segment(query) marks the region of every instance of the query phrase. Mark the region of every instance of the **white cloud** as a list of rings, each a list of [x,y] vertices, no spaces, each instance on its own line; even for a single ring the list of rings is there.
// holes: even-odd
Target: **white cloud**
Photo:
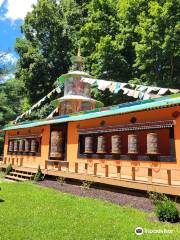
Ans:
[[[15,74],[11,73],[8,74],[0,77],[0,83],[3,83],[10,79],[14,78],[15,76]]]
[[[2,4],[3,4],[4,0],[0,0],[0,8]]]
[[[0,64],[5,65],[15,65],[17,63],[17,59],[13,54],[9,53],[7,54],[5,54],[3,58],[0,60]]]
[[[18,20],[16,19],[21,19],[23,20],[27,13],[28,11],[29,13],[32,9],[32,5],[37,3],[38,0],[6,0],[5,9],[6,7],[7,11],[4,17],[12,20],[13,21]],[[0,7],[4,1],[5,0],[0,0]]]

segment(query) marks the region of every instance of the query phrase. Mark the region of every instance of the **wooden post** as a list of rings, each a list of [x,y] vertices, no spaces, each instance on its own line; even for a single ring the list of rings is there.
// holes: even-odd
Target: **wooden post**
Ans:
[[[148,168],[148,183],[152,183],[152,168]]]
[[[58,171],[61,171],[61,163],[59,161],[58,166]]]
[[[121,166],[117,166],[117,177],[120,178],[121,178]]]
[[[23,166],[23,158],[20,158],[20,166]]]
[[[78,173],[78,162],[75,162],[75,173]]]
[[[168,181],[168,185],[171,185],[171,170],[167,170]]]
[[[105,166],[105,177],[108,177],[109,175],[109,168],[108,167],[110,166],[106,165]]]
[[[94,174],[96,177],[97,173],[97,169],[98,163],[94,163]]]
[[[135,181],[135,167],[132,167],[132,180]]]
[[[45,160],[45,169],[47,169],[48,161],[49,160]]]
[[[69,169],[69,162],[67,162],[66,170],[68,173]]]
[[[85,163],[85,171],[86,175],[88,172],[88,165],[89,164]]]
[[[7,158],[5,156],[4,160],[4,164],[6,164]]]
[[[12,165],[14,165],[14,158],[12,158]]]

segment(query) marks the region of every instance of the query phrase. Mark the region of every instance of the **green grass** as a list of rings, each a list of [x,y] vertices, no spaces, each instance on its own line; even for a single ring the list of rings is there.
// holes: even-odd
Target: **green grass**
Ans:
[[[148,220],[149,214],[145,213],[142,211],[129,207],[118,206],[104,201],[87,198],[83,198],[69,194],[61,193],[51,189],[44,188],[28,183],[6,183],[4,182],[0,184],[1,189],[0,194],[0,199],[5,201],[0,203],[0,240],[80,240],[91,240],[116,239],[114,240],[149,239],[167,239],[169,240],[180,239],[180,224],[173,224],[150,222]],[[135,236],[134,229],[138,226],[149,229],[168,229],[173,230],[173,234],[145,234],[141,236]]]

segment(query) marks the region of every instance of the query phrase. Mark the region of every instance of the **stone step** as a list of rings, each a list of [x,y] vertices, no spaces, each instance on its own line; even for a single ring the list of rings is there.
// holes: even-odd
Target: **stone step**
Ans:
[[[23,182],[28,180],[29,179],[21,178],[16,176],[10,175],[6,175],[5,177],[6,179],[10,179],[16,181],[22,181]]]
[[[31,179],[34,175],[30,174],[21,173],[21,172],[14,171],[9,173],[11,174],[9,175],[15,175],[20,176]]]

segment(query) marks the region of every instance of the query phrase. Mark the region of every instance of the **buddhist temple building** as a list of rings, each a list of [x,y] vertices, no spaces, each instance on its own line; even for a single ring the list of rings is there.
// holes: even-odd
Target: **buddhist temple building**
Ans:
[[[39,164],[45,175],[60,176],[67,178],[81,180],[90,180],[99,183],[131,189],[146,191],[157,191],[180,196],[180,93],[174,93],[164,96],[157,96],[151,99],[147,99],[124,103],[109,107],[98,107],[103,105],[91,97],[91,84],[92,76],[83,71],[82,58],[80,52],[75,59],[75,68],[71,71],[61,76],[59,81],[63,80],[64,84],[64,96],[58,99],[58,106],[46,119],[29,122],[17,122],[2,129],[5,134],[3,165],[6,166],[11,163],[14,169],[26,172],[36,171]],[[133,90],[136,95],[138,90]]]

